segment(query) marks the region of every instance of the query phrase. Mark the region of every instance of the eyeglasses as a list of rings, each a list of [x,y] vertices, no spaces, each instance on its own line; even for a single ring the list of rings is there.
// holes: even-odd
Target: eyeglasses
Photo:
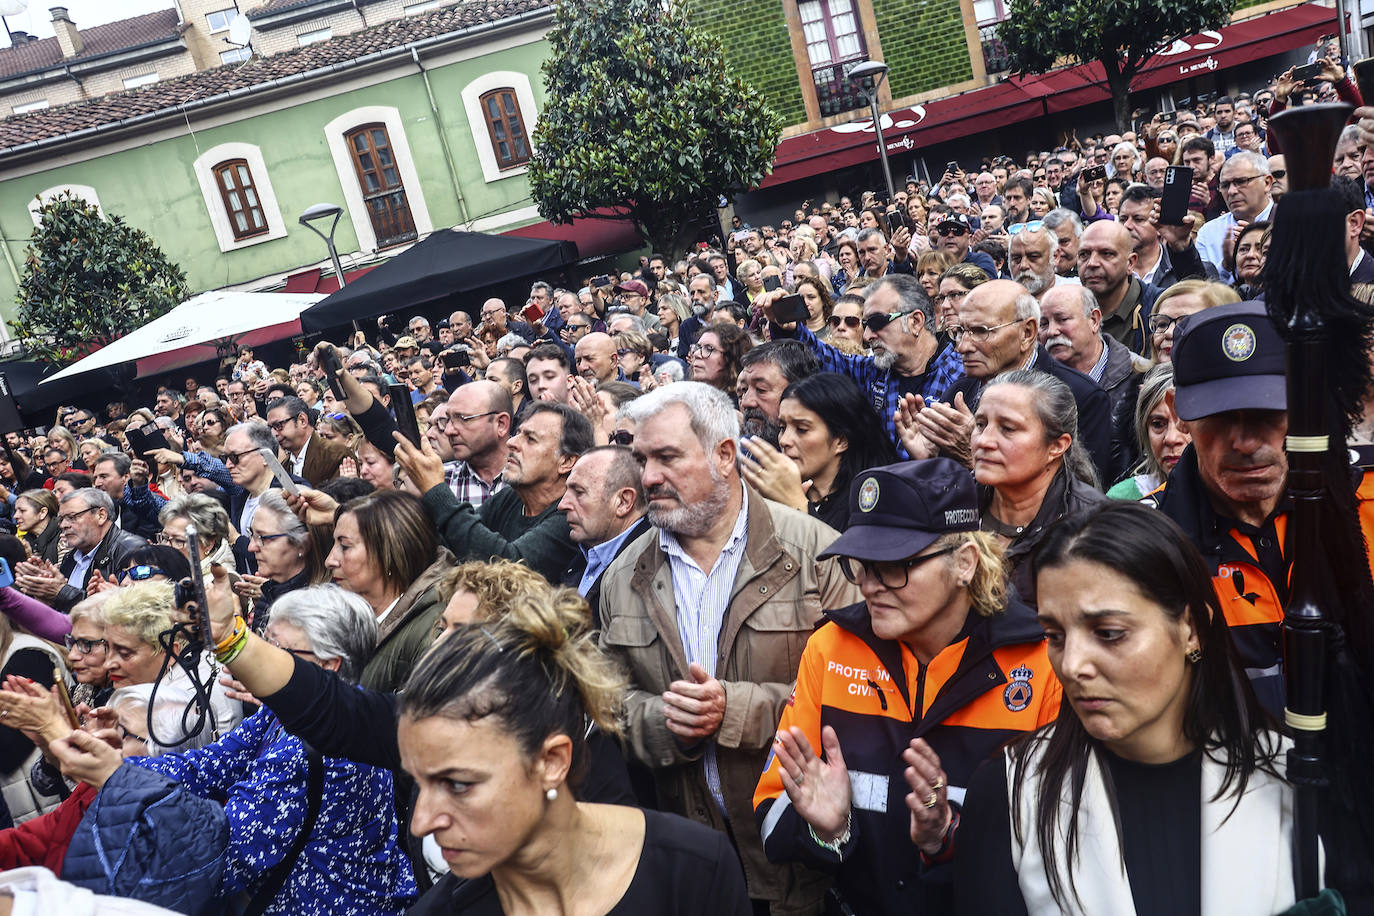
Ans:
[[[1155,314],[1150,317],[1147,323],[1150,330],[1154,333],[1162,333],[1166,332],[1183,318],[1177,318],[1162,314]]]
[[[628,430],[618,429],[609,434],[609,443],[626,447],[630,447],[634,441],[634,433]]]
[[[861,319],[856,316],[847,316],[831,315],[828,319],[828,323],[831,328],[838,328],[842,325],[851,329],[857,329],[861,324]]]
[[[689,353],[694,356],[699,354],[704,358],[708,359],[720,352],[720,348],[711,345],[703,344],[694,344],[690,349]]]
[[[968,233],[968,227],[961,225],[945,225],[937,228],[938,235],[942,237],[955,236],[961,236]]]
[[[250,542],[261,545],[283,537],[287,537],[287,533],[281,533],[264,535],[256,532],[250,531],[248,537]]]
[[[957,290],[946,293],[940,293],[935,296],[933,301],[937,304],[941,304],[947,302],[953,302],[961,300],[968,295],[968,290]]]
[[[502,411],[488,411],[482,413],[471,415],[450,415],[450,423],[455,420],[467,423],[477,419],[502,413]]]
[[[1271,176],[1276,180],[1284,178],[1286,175],[1286,169],[1278,168],[1280,169],[1273,169],[1271,172]]]
[[[269,421],[267,424],[273,432],[280,433],[288,423],[295,422],[299,417],[292,417],[276,421]]]
[[[246,456],[258,454],[258,449],[250,449],[239,452],[225,452],[222,459],[225,465],[235,465],[242,461]]]
[[[1219,186],[1222,191],[1232,188],[1243,188],[1261,176],[1257,174],[1252,176],[1240,177],[1221,181]]]
[[[78,517],[93,511],[99,507],[89,507],[79,511],[66,514],[58,514],[58,521],[59,525],[64,523],[73,522]]]
[[[884,587],[895,590],[903,588],[908,584],[910,571],[935,558],[952,553],[956,548],[952,546],[931,553],[893,562],[873,562],[847,557],[840,557],[840,567],[846,578],[852,583],[858,584],[860,580],[859,570],[866,577],[876,578]]]
[[[267,642],[274,647],[281,649],[289,653],[294,656],[305,658],[315,658],[317,657],[313,651],[309,650],[289,648],[280,644],[276,639],[268,638]]]
[[[1032,220],[1034,221],[1015,223],[1008,227],[1008,234],[1014,235],[1024,231],[1033,232],[1041,230],[1045,224],[1040,220]]]
[[[121,571],[117,575],[117,582],[122,583],[127,579],[137,582],[145,581],[157,576],[166,576],[164,572],[160,567],[145,565],[137,565]]]
[[[616,351],[618,357],[622,358],[622,359],[628,355],[638,355],[643,356],[644,354],[633,348],[618,348]]]
[[[157,541],[160,544],[173,547],[179,550],[183,549],[188,545],[189,541],[187,537],[165,534],[167,533],[158,534]]]
[[[993,332],[1019,323],[1024,319],[1012,319],[1014,320],[992,327],[974,326],[966,328],[960,325],[949,325],[945,330],[951,340],[957,342],[966,335],[975,341],[982,342],[988,340]]]
[[[863,318],[862,324],[865,328],[874,333],[878,333],[893,321],[903,317],[903,313],[877,313]]]
[[[105,648],[107,644],[104,639],[93,640],[84,638],[74,637],[69,633],[64,635],[63,640],[65,646],[69,651],[74,649],[84,655],[92,654],[97,648]]]
[[[145,746],[149,745],[149,739],[135,734],[131,732],[120,723],[116,723],[116,729],[122,740],[133,740]]]

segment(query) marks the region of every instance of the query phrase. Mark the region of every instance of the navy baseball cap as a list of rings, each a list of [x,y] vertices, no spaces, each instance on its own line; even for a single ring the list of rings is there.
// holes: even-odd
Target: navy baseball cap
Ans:
[[[965,214],[954,212],[943,215],[936,227],[938,229],[950,226],[961,228],[967,232],[971,230],[971,224],[969,219]]]
[[[946,533],[977,530],[979,526],[978,498],[974,478],[967,468],[948,458],[935,458],[868,469],[856,477],[851,486],[849,528],[818,557],[842,556],[877,562],[891,562],[914,556]]]
[[[1182,319],[1177,326],[1171,355],[1175,378],[1175,409],[1181,420],[1189,421],[1234,410],[1286,410],[1285,345],[1262,302],[1248,301],[1212,307]]]

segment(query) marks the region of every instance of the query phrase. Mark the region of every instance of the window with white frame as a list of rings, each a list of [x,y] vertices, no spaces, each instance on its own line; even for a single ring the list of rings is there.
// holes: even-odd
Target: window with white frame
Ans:
[[[50,103],[45,99],[41,99],[35,101],[14,106],[12,110],[14,114],[22,114],[48,108]]]
[[[60,196],[67,196],[84,201],[95,208],[103,217],[103,212],[98,195],[93,187],[85,185],[73,184],[63,184],[46,189],[38,193],[28,204],[28,209],[32,220],[35,226],[39,226],[41,221],[39,211],[43,205]]]
[[[531,152],[530,135],[538,116],[529,75],[515,71],[494,71],[481,76],[463,88],[460,93],[468,119],[473,144],[486,182],[492,182],[526,173]]]
[[[408,140],[400,110],[391,106],[363,106],[341,114],[325,125],[324,132],[339,182],[345,210],[352,225],[361,251],[373,251],[429,234],[435,228],[427,207],[424,190]]]
[[[155,83],[159,81],[159,77],[156,71],[123,79],[123,87],[127,90],[133,89],[138,87]]]
[[[330,40],[332,37],[332,27],[323,28],[300,34],[297,36],[299,45],[304,46]]]
[[[227,142],[208,149],[193,162],[193,169],[220,251],[228,252],[286,236],[287,232],[260,147],[249,143]]]
[[[209,32],[214,33],[227,30],[231,21],[238,14],[238,10],[233,7],[206,13],[207,24]]]
[[[247,60],[252,57],[252,49],[246,46],[242,47],[220,52],[220,59],[223,64],[233,63]]]

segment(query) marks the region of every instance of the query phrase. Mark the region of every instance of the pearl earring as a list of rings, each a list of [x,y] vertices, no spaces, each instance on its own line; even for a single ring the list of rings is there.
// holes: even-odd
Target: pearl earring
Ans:
[[[556,800],[558,796],[558,792],[556,788],[551,788],[546,791],[545,795],[548,801],[552,802]]]

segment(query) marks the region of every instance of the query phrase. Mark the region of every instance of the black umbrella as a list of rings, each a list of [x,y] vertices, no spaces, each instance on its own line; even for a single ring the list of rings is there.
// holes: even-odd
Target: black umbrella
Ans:
[[[557,271],[579,260],[576,243],[447,230],[440,230],[301,313],[301,328],[308,334],[404,309],[417,308],[456,294],[491,287],[514,279]]]

